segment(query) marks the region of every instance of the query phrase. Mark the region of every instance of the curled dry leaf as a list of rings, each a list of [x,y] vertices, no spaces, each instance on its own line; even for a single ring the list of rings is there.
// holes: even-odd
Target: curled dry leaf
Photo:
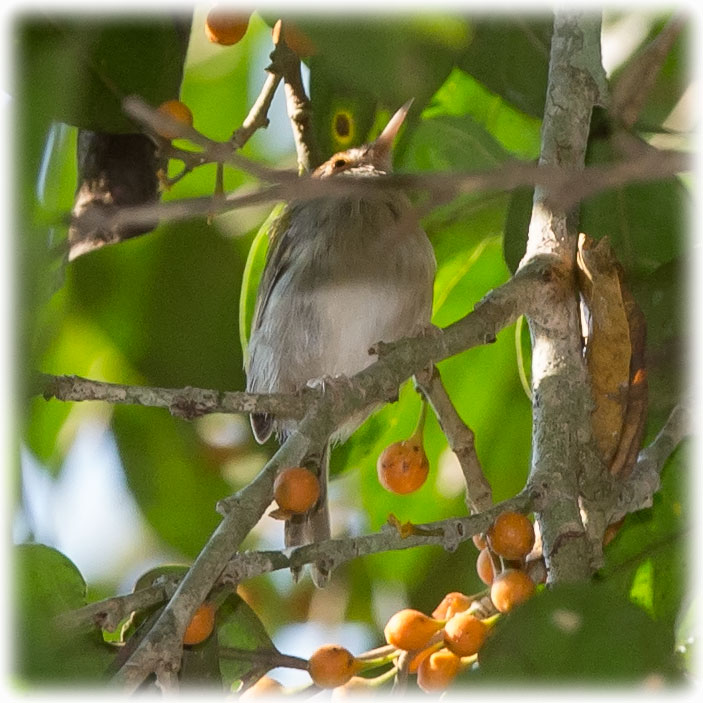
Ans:
[[[586,344],[586,361],[590,377],[594,409],[592,413],[592,427],[594,438],[605,463],[609,466],[619,446],[625,413],[630,375],[630,361],[632,354],[629,327],[621,290],[621,283],[615,256],[606,237],[596,242],[582,233],[579,238],[577,259],[579,284],[587,326],[585,330]]]
[[[631,472],[637,457],[645,429],[648,401],[648,386],[645,360],[646,338],[646,323],[643,313],[624,282],[622,269],[617,261],[606,237],[596,243],[581,233],[577,260],[579,284],[588,322],[586,349],[586,359],[591,380],[594,405],[592,416],[593,432],[602,457],[609,467],[612,475],[626,478]]]
[[[625,415],[619,445],[610,466],[611,473],[624,479],[629,476],[635,464],[645,431],[648,406],[648,380],[645,362],[646,340],[646,320],[636,301],[625,285],[621,281],[621,290],[629,327],[632,353],[630,364],[630,377]]]

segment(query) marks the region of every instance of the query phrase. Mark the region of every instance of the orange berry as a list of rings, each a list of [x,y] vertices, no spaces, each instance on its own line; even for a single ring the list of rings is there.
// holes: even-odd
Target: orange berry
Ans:
[[[491,587],[491,599],[497,610],[503,613],[507,613],[517,605],[529,599],[535,593],[535,584],[526,572],[519,570],[507,570],[496,577]]]
[[[287,511],[300,514],[308,511],[318,501],[320,490],[319,481],[314,473],[303,467],[294,467],[285,469],[278,474],[274,482],[273,490],[275,499],[280,508]]]
[[[488,545],[484,534],[481,533],[473,535],[472,540],[474,544],[479,551],[486,548]]]
[[[246,700],[281,695],[285,688],[276,680],[268,676],[262,676],[258,681],[239,696],[240,700]]]
[[[495,553],[507,559],[522,559],[531,551],[535,540],[533,524],[523,515],[515,512],[505,512],[498,516],[487,533],[488,544]]]
[[[215,608],[211,603],[205,602],[196,610],[190,622],[185,631],[183,641],[185,645],[194,645],[202,642],[209,637],[214,628],[215,622]]]
[[[314,683],[321,688],[334,688],[346,684],[360,668],[360,664],[348,650],[338,645],[324,645],[316,650],[310,658],[308,664],[308,670]]]
[[[189,107],[179,100],[170,100],[161,104],[157,109],[157,111],[181,123],[191,126],[193,125],[193,115]],[[179,135],[167,128],[157,130],[158,134],[167,139],[175,139]]]
[[[471,605],[473,601],[467,596],[459,592],[451,592],[446,594],[440,603],[432,613],[432,617],[438,620],[447,620],[457,613],[467,610]]]
[[[317,53],[317,49],[309,37],[302,32],[296,25],[289,21],[283,21],[279,19],[274,26],[272,30],[272,37],[274,45],[278,45],[282,33],[283,39],[288,46],[299,58],[303,58],[311,56]]]
[[[477,572],[481,580],[487,585],[491,585],[495,577],[495,570],[489,548],[486,548],[481,550],[477,558],[476,567]]]
[[[353,676],[347,683],[334,689],[331,698],[333,700],[338,700],[351,697],[357,697],[360,695],[369,696],[369,690],[373,690],[369,682],[370,680],[366,678],[358,676]]]
[[[205,27],[206,35],[211,42],[227,46],[235,44],[241,40],[245,34],[248,28],[249,16],[237,13],[226,7],[214,7],[207,15]]]
[[[422,661],[417,670],[417,682],[419,687],[427,693],[439,691],[446,689],[459,672],[461,665],[461,659],[447,649],[442,649],[433,653]]]
[[[481,621],[467,611],[455,614],[445,626],[444,635],[444,641],[447,648],[459,657],[469,656],[478,652],[488,634],[488,627]]]
[[[408,666],[408,672],[411,674],[415,674],[423,661],[433,653],[444,647],[444,643],[441,641],[437,641],[421,651],[413,657]]]
[[[416,610],[410,609],[404,609],[394,614],[384,628],[384,635],[388,643],[400,649],[411,651],[423,648],[434,634],[442,628],[444,621],[434,619]]]
[[[429,463],[420,439],[414,436],[406,440],[394,443],[388,446],[379,457],[377,463],[377,472],[380,483],[386,490],[399,494],[407,494],[413,492],[422,486],[429,474]]]

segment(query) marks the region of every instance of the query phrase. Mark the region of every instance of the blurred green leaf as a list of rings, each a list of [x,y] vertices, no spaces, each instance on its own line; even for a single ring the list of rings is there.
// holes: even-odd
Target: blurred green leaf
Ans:
[[[686,588],[688,579],[686,535],[691,528],[689,515],[687,457],[687,447],[680,447],[669,460],[662,474],[661,490],[655,494],[653,507],[628,515],[616,538],[606,548],[606,565],[598,575],[621,594],[644,608],[656,619],[673,629]]]
[[[102,329],[115,346],[150,385],[181,387],[187,385],[218,388],[241,388],[243,383],[242,365],[236,329],[238,284],[244,263],[235,243],[222,237],[216,228],[201,221],[164,225],[151,235],[131,240],[118,246],[106,247],[76,260],[70,265],[68,282],[72,305]]]
[[[514,683],[518,680],[536,685],[548,682],[562,682],[600,684],[629,682],[643,684],[648,677],[659,677],[663,684],[677,679],[673,656],[673,634],[671,629],[653,620],[641,609],[604,586],[580,585],[558,585],[540,593],[505,617],[501,617],[494,631],[479,652],[479,670],[469,678],[486,682]]]
[[[456,67],[432,98],[430,103],[423,113],[424,119],[432,119],[442,115],[459,117],[464,116],[470,117],[485,130],[507,151],[521,158],[534,159],[539,155],[541,120],[521,112],[498,95],[489,90],[477,80]]]
[[[49,326],[54,336],[47,335],[47,346],[42,357],[38,361],[35,368],[45,373],[62,374],[70,373],[90,378],[103,378],[114,382],[139,383],[139,379],[119,351],[103,333],[101,329],[79,314],[67,314],[63,305],[59,308],[49,304],[48,309],[56,311],[58,319]],[[27,405],[26,423],[23,429],[23,439],[27,446],[52,474],[58,474],[80,426],[88,418],[101,418],[106,423],[113,409],[108,404],[72,403],[35,397]]]
[[[458,67],[481,82],[489,89],[523,112],[541,119],[543,115],[553,23],[551,16],[524,16],[476,19],[473,23],[474,39],[457,63]]]
[[[294,18],[297,26],[311,39],[318,53],[310,59],[311,81],[311,96],[314,105],[313,124],[325,159],[341,148],[359,144],[367,139],[377,105],[393,111],[411,98],[415,99],[409,118],[410,125],[435,91],[443,82],[451,70],[455,57],[470,41],[470,29],[461,18],[419,15],[380,19],[331,17],[316,20],[311,17]],[[334,127],[341,111],[351,114],[354,137],[345,146]]]
[[[103,642],[100,631],[96,628],[88,632],[80,631],[60,630],[55,621],[56,615],[86,606],[86,585],[80,573],[70,560],[53,548],[38,544],[24,544],[14,548],[14,589],[17,617],[15,622],[16,650],[16,674],[27,684],[55,685],[59,683],[66,685],[101,681],[113,657],[110,647]]]
[[[691,77],[683,68],[689,63],[689,56],[691,41],[690,28],[684,25],[683,29],[676,40],[672,49],[666,57],[653,86],[648,95],[638,119],[638,124],[645,132],[661,126],[683,95],[686,89],[690,85]],[[614,71],[610,81],[615,86],[621,74],[637,61],[641,50],[654,40],[670,17],[666,17],[653,22],[650,30],[640,46],[629,58]]]
[[[55,17],[50,21],[39,22],[28,16],[20,24],[24,46],[29,47],[30,69],[33,80],[32,89],[40,100],[50,105],[55,119],[93,131],[121,132],[140,131],[122,112],[121,102],[124,97],[136,93],[155,107],[165,100],[178,97],[190,20],[153,17],[148,20],[101,20],[85,17]],[[50,64],[54,70],[46,70]]]
[[[620,262],[629,276],[642,276],[653,272],[657,267],[670,261],[680,254],[690,207],[688,193],[678,178],[645,183],[633,183],[595,195],[582,203],[579,229],[595,239],[608,236]],[[515,270],[525,251],[532,204],[532,189],[520,189],[512,194],[505,232],[505,256],[511,270]],[[587,165],[591,166],[612,163],[616,158],[607,139],[595,138],[589,143]]]
[[[503,242],[503,249],[505,261],[512,274],[516,271],[522,258],[525,254],[528,235],[528,230],[532,212],[534,191],[530,188],[521,188],[515,190],[510,196],[508,210],[505,222],[505,228]]]
[[[374,121],[378,100],[373,94],[360,90],[358,86],[347,87],[333,77],[333,68],[329,67],[327,58],[323,56],[315,56],[310,59],[310,98],[315,108],[312,121],[315,137],[320,149],[320,155],[323,160],[338,152],[370,141],[370,131]]]
[[[218,610],[217,640],[219,647],[226,647],[249,651],[275,652],[276,650],[261,621],[251,608],[237,594],[231,594]],[[220,658],[220,669],[225,687],[230,688],[250,672],[260,669],[261,665],[243,659],[239,660],[231,658]]]
[[[679,180],[675,178],[648,183],[633,183],[623,187],[606,191],[582,203],[580,229],[595,239],[608,236],[620,262],[630,275],[650,273],[660,265],[669,262],[681,252],[690,205],[688,194]],[[587,166],[599,165],[611,163],[619,158],[614,152],[608,140],[596,138],[589,142],[586,161]]]
[[[118,445],[129,487],[146,518],[166,544],[179,553],[189,557],[197,555],[221,520],[215,509],[216,502],[231,493],[231,488],[221,477],[219,467],[206,459],[193,426],[170,416],[161,409],[134,407],[116,407],[112,427]]]
[[[686,257],[682,256],[657,268],[653,273],[644,275],[628,282],[633,293],[645,316],[647,323],[647,351],[646,358],[649,392],[648,423],[648,434],[651,439],[665,421],[675,404],[679,402],[685,382],[686,364],[686,351],[689,341],[687,310]]]

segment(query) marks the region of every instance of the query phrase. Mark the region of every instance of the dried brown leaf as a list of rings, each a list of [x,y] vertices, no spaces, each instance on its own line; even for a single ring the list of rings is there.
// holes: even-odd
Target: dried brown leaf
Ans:
[[[594,407],[592,414],[592,429],[594,438],[605,463],[609,466],[619,446],[627,404],[632,351],[629,325],[622,293],[617,261],[606,237],[596,242],[585,235],[580,234],[577,260],[579,287],[587,313],[588,323],[586,350],[586,361],[590,377]]]

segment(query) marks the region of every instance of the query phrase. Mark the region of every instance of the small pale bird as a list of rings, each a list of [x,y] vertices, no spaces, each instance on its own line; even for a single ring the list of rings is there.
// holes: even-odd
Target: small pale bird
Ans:
[[[246,388],[252,392],[292,392],[313,381],[336,376],[351,376],[375,361],[368,350],[379,341],[388,342],[420,333],[430,325],[435,264],[433,249],[405,193],[378,188],[377,192],[344,193],[289,203],[272,228],[267,259],[258,290],[249,347]],[[396,112],[375,142],[338,153],[313,171],[313,178],[371,179],[391,171],[393,142],[410,108],[410,101]],[[330,538],[330,521],[327,494],[329,447],[320,462],[320,498],[308,513],[288,519],[284,528],[286,546],[296,546]],[[294,429],[296,423],[254,413],[250,419],[256,439],[264,443],[274,430],[281,441]],[[331,441],[345,440],[372,411],[364,412],[336,432]],[[330,576],[320,563],[311,567],[314,584],[324,586]]]

